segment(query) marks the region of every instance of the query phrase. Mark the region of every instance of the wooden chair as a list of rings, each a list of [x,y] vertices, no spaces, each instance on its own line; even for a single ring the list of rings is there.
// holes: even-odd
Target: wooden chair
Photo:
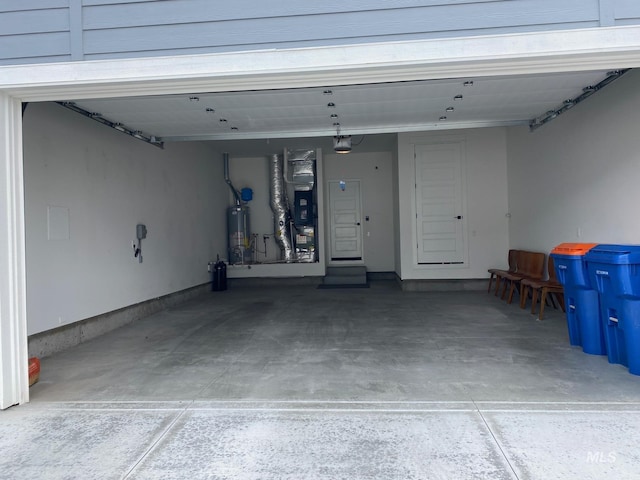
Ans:
[[[545,254],[543,253],[518,250],[517,259],[517,272],[506,274],[503,278],[505,281],[502,297],[504,299],[507,287],[509,284],[509,291],[507,303],[511,304],[513,299],[513,295],[523,279],[541,280],[544,273]]]
[[[510,273],[515,273],[517,270],[517,263],[516,263],[518,251],[514,249],[510,249],[508,253],[508,270],[499,269],[493,268],[488,270],[490,276],[488,288],[487,292],[490,294],[494,276],[496,280],[495,289],[495,295],[497,296],[499,289],[499,287],[504,275]]]
[[[543,320],[544,309],[548,299],[550,300],[552,305],[557,308],[553,297],[558,301],[563,312],[565,312],[563,289],[562,285],[557,280],[553,260],[551,256],[549,256],[547,268],[548,270],[548,280],[523,279],[521,282],[521,292],[520,307],[525,308],[529,287],[531,290],[532,302],[531,313],[535,315],[535,309],[538,299],[538,295],[540,292],[540,305],[539,320]]]

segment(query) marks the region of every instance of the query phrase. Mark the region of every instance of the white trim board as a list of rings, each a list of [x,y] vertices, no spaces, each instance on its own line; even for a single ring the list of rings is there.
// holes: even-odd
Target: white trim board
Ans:
[[[12,66],[0,67],[0,89],[25,101],[37,101],[163,94],[195,92],[238,91],[253,89],[285,88],[417,80],[593,70],[640,67],[640,26],[625,26],[559,31],[354,45],[229,53]]]
[[[0,150],[0,154],[4,160],[0,166],[0,265],[2,269],[0,273],[0,409],[5,409],[13,405],[27,402],[29,398],[28,383],[28,367],[26,299],[25,233],[21,114],[21,105],[18,101],[0,93]]]

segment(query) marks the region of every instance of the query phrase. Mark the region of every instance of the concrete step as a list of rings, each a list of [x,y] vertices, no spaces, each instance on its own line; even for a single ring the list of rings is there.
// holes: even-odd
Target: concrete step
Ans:
[[[366,275],[366,266],[328,266],[326,272],[327,276],[357,276]]]
[[[356,266],[349,266],[347,267],[327,267],[327,273],[323,280],[324,285],[367,285],[367,278],[366,267]]]

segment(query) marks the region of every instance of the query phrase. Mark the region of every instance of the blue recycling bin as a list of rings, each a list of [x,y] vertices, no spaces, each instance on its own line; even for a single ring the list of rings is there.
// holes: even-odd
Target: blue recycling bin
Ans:
[[[599,293],[601,315],[604,328],[608,359],[610,363],[621,364],[629,368],[629,372],[635,375],[640,375],[640,245],[619,245],[601,244],[591,250],[587,253],[586,258],[590,280]]]
[[[606,349],[603,328],[600,318],[599,299],[598,293],[591,285],[585,260],[585,255],[589,250],[597,245],[593,243],[563,243],[554,248],[551,253],[558,281],[563,285],[565,301],[565,307],[570,345],[581,346],[586,354],[605,355]]]

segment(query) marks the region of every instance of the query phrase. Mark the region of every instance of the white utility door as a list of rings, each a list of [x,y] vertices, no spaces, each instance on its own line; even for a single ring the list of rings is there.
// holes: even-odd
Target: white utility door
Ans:
[[[360,180],[350,180],[348,181],[329,181],[329,208],[331,256],[331,260],[342,261],[355,261],[362,260],[362,238],[361,215]]]
[[[419,264],[464,264],[466,251],[463,214],[464,198],[462,168],[462,155],[463,151],[462,143],[415,145],[416,178],[416,220],[417,242],[417,259]]]

